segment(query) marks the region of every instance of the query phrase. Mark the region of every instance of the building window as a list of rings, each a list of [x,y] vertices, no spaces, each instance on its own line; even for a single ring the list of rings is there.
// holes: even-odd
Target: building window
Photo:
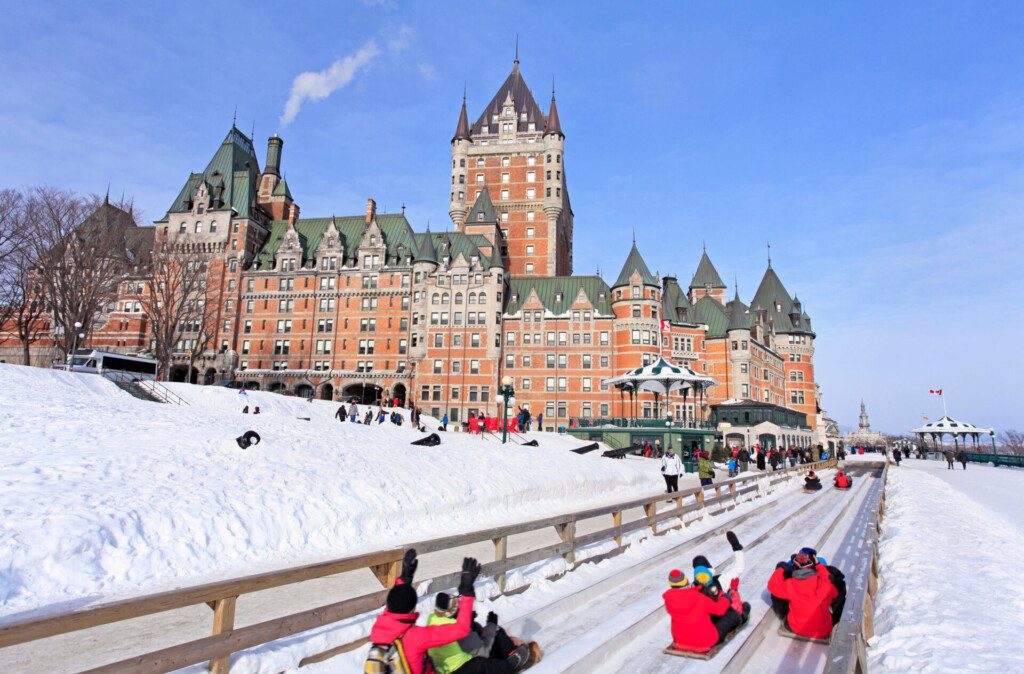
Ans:
[[[526,191],[526,195],[527,199],[535,199],[536,197],[536,190],[533,188],[528,188]]]
[[[500,194],[501,200],[505,201],[509,200],[509,190],[505,189],[500,191],[502,192]]]
[[[532,263],[526,263],[525,268],[526,273],[533,273],[534,269],[534,264]]]

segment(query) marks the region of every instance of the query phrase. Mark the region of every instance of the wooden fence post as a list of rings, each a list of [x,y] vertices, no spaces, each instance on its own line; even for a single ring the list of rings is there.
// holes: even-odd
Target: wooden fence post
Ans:
[[[622,537],[621,533],[622,519],[622,511],[615,511],[612,513],[613,523],[613,527],[619,528],[620,532],[614,536],[617,548],[622,546]]]
[[[653,518],[656,513],[656,503],[647,503],[643,507],[645,514],[648,518]],[[650,524],[652,533],[656,535],[657,533],[657,523],[652,520]]]
[[[211,607],[214,611],[213,634],[215,636],[232,630],[234,626],[235,611],[237,596],[232,596],[211,602]],[[210,661],[210,670],[212,674],[229,674],[231,656],[229,654]]]
[[[557,525],[556,529],[563,543],[571,543],[575,537],[575,520],[564,524]],[[569,550],[562,555],[568,565],[574,564],[575,560],[574,548],[571,546]]]
[[[369,567],[384,588],[391,588],[395,583],[399,575],[401,567],[401,560],[395,560],[395,561]]]
[[[508,537],[503,537],[492,539],[495,549],[495,561],[504,561],[507,557],[507,545]],[[495,579],[500,593],[504,595],[506,584],[506,572],[502,571],[495,576]]]
[[[676,507],[679,512],[679,517],[681,525],[685,527],[686,525],[683,509],[683,505],[682,503],[683,499],[680,495],[675,498]]]

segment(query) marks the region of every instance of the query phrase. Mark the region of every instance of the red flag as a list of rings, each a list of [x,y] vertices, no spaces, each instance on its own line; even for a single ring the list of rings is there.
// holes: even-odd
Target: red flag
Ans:
[[[663,331],[667,331],[669,330],[669,326],[667,321],[663,319],[660,321],[661,325],[661,330]]]
[[[942,389],[932,389],[934,390],[929,390],[929,393],[932,394],[942,395]]]

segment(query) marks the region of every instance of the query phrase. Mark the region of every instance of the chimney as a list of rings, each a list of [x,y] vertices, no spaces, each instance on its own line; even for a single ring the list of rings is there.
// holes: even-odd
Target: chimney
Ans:
[[[372,198],[367,200],[367,206],[366,211],[365,224],[369,225],[375,218],[376,212],[376,203]]]
[[[283,141],[276,133],[268,139],[268,145],[265,169],[264,173],[280,176],[281,159],[283,147]]]

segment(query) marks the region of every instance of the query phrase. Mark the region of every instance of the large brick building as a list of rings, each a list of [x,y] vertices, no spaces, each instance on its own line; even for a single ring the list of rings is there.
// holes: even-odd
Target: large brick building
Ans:
[[[612,285],[596,275],[572,276],[573,216],[566,171],[565,141],[553,93],[546,115],[523,80],[517,59],[509,76],[472,125],[463,99],[453,138],[450,207],[454,232],[415,231],[402,213],[379,213],[372,198],[361,215],[303,218],[282,173],[283,140],[270,137],[262,171],[251,139],[233,126],[205,169],[188,175],[164,217],[155,223],[155,238],[203,262],[216,308],[216,334],[205,343],[187,330],[177,346],[180,362],[192,350],[199,352],[194,375],[201,381],[235,377],[264,389],[329,398],[370,400],[392,395],[460,423],[472,412],[498,413],[497,385],[505,374],[514,378],[517,402],[544,416],[545,428],[569,425],[572,418],[664,414],[644,395],[632,405],[601,381],[662,357],[712,377],[719,382],[700,399],[676,397],[668,411],[677,419],[708,419],[711,405],[742,398],[805,412],[810,426],[817,425],[819,412],[814,373],[814,331],[798,299],[789,294],[770,263],[749,305],[732,296],[705,250],[686,288],[673,276],[654,276],[634,243]],[[86,346],[128,352],[147,350],[151,340],[140,305],[145,279],[126,278],[109,312],[86,339]],[[19,357],[9,338],[0,344],[9,360]],[[173,377],[187,377],[187,365],[178,365]]]

